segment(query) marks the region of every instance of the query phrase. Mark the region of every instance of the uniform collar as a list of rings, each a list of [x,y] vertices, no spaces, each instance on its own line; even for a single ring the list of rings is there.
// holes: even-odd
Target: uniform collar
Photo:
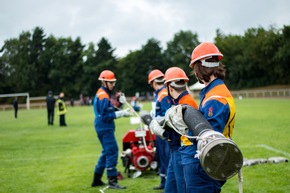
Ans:
[[[111,91],[105,87],[103,86],[100,87],[104,90],[104,91],[110,95],[111,95]]]
[[[174,99],[174,104],[179,104],[180,99],[184,97],[184,96],[188,94],[188,91],[184,91],[183,93],[179,95],[177,99]]]
[[[162,86],[162,87],[156,90],[155,93],[158,94],[161,90],[165,88],[165,86]]]
[[[223,84],[224,84],[223,80],[219,78],[216,79],[211,82],[204,88],[200,91],[200,95],[204,95],[208,92],[213,88],[218,85]]]

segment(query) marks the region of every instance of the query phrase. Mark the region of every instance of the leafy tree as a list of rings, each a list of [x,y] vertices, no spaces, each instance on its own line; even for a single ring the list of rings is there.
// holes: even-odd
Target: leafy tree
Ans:
[[[60,38],[56,40],[54,37],[50,36],[48,41],[51,49],[49,52],[51,52],[50,67],[51,69],[49,74],[49,78],[52,84],[57,92],[65,92],[66,96],[70,96],[71,97],[76,95],[79,93],[81,85],[78,83],[82,74],[82,56],[83,46],[81,43],[80,38],[78,38],[74,41],[70,38]]]
[[[35,81],[32,80],[34,79],[31,74],[35,73],[35,68],[29,63],[30,49],[30,39],[31,35],[30,32],[22,32],[17,40],[16,38],[5,41],[5,45],[3,46],[2,51],[1,61],[4,67],[5,72],[2,73],[6,76],[6,81],[5,85],[9,85],[10,89],[6,92],[33,92],[32,88],[35,86]]]
[[[29,62],[27,63],[31,64],[32,68],[33,68],[33,72],[31,72],[32,76],[30,78],[31,84],[31,88],[33,91],[33,95],[37,96],[41,96],[45,91],[46,76],[48,72],[49,69],[45,68],[44,63],[41,61],[43,52],[45,49],[45,36],[44,32],[42,28],[36,27],[33,32],[32,37],[30,44],[30,55]]]
[[[81,79],[82,85],[80,92],[81,93],[87,96],[90,95],[94,95],[92,94],[96,92],[96,89],[98,81],[97,66],[95,62],[96,52],[94,44],[91,41],[88,45],[87,49],[84,50],[83,55],[84,60],[83,65],[83,72],[84,76],[82,76],[82,81]]]
[[[122,81],[120,84],[120,89],[128,95],[133,95],[137,92],[144,96],[146,92],[152,90],[147,82],[148,75],[152,70],[156,68],[161,69],[165,69],[162,53],[162,49],[160,45],[159,46],[160,42],[152,38],[153,39],[149,39],[145,45],[143,45],[141,49],[130,53],[119,61],[117,77],[120,75]]]
[[[51,74],[53,70],[53,66],[54,56],[56,54],[57,50],[56,48],[57,40],[53,35],[51,35],[45,39],[45,44],[44,49],[42,53],[42,58],[41,56],[40,62],[42,66],[42,75],[40,79],[40,81],[44,81],[42,83],[42,93],[39,95],[41,96],[45,95],[49,90],[52,90],[54,94],[58,94],[56,93],[59,92],[58,82],[55,80],[53,78]]]
[[[243,76],[245,67],[244,66],[245,63],[243,55],[243,51],[246,47],[241,36],[235,35],[229,35],[227,36],[223,34],[220,30],[217,30],[216,34],[215,43],[218,48],[223,55],[222,63],[225,65],[226,69],[226,77],[225,82],[230,89],[234,89],[241,88],[243,84]]]
[[[167,43],[167,47],[165,51],[164,50],[164,55],[166,64],[166,68],[165,70],[170,67],[175,66],[182,68],[186,73],[188,76],[190,75],[192,70],[189,66],[192,50],[200,43],[198,39],[198,35],[195,33],[190,32],[192,31],[182,31],[181,29],[181,31],[175,34],[173,40],[168,42]],[[194,83],[197,81],[193,78],[190,78],[190,84]]]
[[[141,70],[139,60],[138,61],[140,54],[141,56],[141,51],[139,50],[137,51],[131,52],[125,57],[119,60],[119,64],[117,68],[118,74],[116,74],[117,78],[116,90],[120,90],[126,94],[126,95],[133,96],[137,90],[138,92],[139,90],[139,83],[144,79],[140,78],[139,71]],[[136,82],[138,79],[138,85],[137,82]]]
[[[280,77],[288,77],[283,75],[281,68],[281,60],[277,53],[277,48],[281,48],[287,40],[283,41],[278,29],[277,31],[272,25],[267,31],[261,27],[248,29],[243,36],[232,35],[224,36],[218,29],[215,40],[217,45],[222,53],[224,54],[223,63],[226,64],[227,72],[226,82],[231,89],[236,89],[249,88],[274,84],[282,84]],[[287,79],[282,78],[283,81]]]
[[[153,38],[149,39],[146,44],[141,46],[141,49],[131,52],[126,56],[118,60],[114,55],[115,48],[112,47],[106,38],[101,38],[96,47],[93,43],[89,43],[86,47],[81,42],[80,37],[73,40],[70,38],[56,38],[52,35],[46,37],[43,28],[37,27],[30,31],[20,33],[19,37],[6,40],[0,51],[0,93],[23,92],[29,92],[31,96],[42,96],[46,94],[48,90],[53,90],[55,94],[62,91],[65,92],[67,97],[74,97],[82,93],[86,96],[93,96],[100,84],[98,79],[99,74],[105,69],[111,70],[115,73],[118,80],[116,88],[123,91],[129,96],[139,92],[143,95],[148,92],[152,92],[152,88],[147,84],[147,77],[150,71],[157,68],[165,72],[169,67],[176,66],[180,67],[189,75],[192,70],[188,66],[193,48],[197,46],[199,43],[197,34],[187,31],[181,31],[175,34],[172,40],[167,43],[166,50],[163,51],[159,41]],[[250,28],[242,36],[238,35],[225,35],[218,29],[216,34],[215,43],[224,55],[222,62],[226,65],[227,74],[226,78],[226,82],[230,89],[239,89],[276,84],[290,84],[290,50],[290,26],[285,26],[281,29],[277,29],[272,26],[268,29],[258,28]],[[195,82],[195,78],[190,78],[190,84]]]
[[[88,47],[84,52],[83,56],[86,60],[83,65],[83,70],[86,75],[82,80],[83,84],[82,86],[81,93],[88,96],[94,96],[94,95],[100,84],[98,78],[100,73],[104,70],[110,70],[117,74],[116,69],[117,64],[117,60],[114,54],[115,49],[113,48],[107,39],[103,37],[103,39],[102,37],[97,45],[97,49],[95,49],[95,47],[93,43],[89,43]]]
[[[107,39],[103,37],[99,42],[98,45],[97,43],[98,48],[95,55],[95,60],[97,67],[97,75],[98,75],[104,70],[110,70],[114,72],[116,68],[117,64],[117,60],[114,54],[115,49],[113,48]]]
[[[15,72],[16,68],[14,65],[14,62],[10,61],[17,55],[17,44],[18,40],[16,38],[12,39],[6,40],[4,45],[1,49],[0,66],[0,93],[9,93],[17,91],[15,88],[13,88],[14,81],[12,77]]]
[[[83,46],[79,37],[75,39],[77,40],[71,42],[68,47],[69,48],[68,59],[69,65],[70,63],[69,70],[70,75],[68,78],[66,86],[69,88],[67,91],[70,95],[71,98],[79,94],[80,91],[82,86],[81,83],[81,76],[83,75],[82,70],[83,72],[82,66],[83,68],[82,62],[83,64],[82,55],[84,44]]]
[[[275,72],[275,76],[272,77],[278,82],[276,83],[283,84],[289,84],[290,82],[290,55],[290,26],[284,26],[278,34],[276,39],[273,40],[275,44],[276,44],[274,48],[276,51],[274,56],[273,57],[272,61],[271,72]]]

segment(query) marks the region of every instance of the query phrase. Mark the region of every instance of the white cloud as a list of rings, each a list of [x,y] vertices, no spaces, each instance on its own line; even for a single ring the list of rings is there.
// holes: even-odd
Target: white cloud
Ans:
[[[217,29],[221,29],[226,34],[243,34],[245,30],[261,26],[267,28],[271,25],[275,25],[280,28],[290,24],[290,1],[286,0],[258,0],[254,1],[250,0],[224,0],[220,1],[212,0],[197,1],[187,0],[125,0],[121,1],[109,0],[104,1],[98,0],[67,0],[63,1],[53,0],[48,1],[40,0],[28,0],[24,1],[10,0],[10,1],[0,1],[0,46],[4,45],[4,40],[17,37],[23,31],[31,31],[37,26],[42,27],[47,35],[53,34],[56,37],[81,37],[83,44],[90,42],[97,43],[102,37],[106,37],[115,49],[118,56],[124,56],[131,50],[139,49],[146,43],[149,38],[154,38],[160,41],[163,47],[166,42],[172,39],[174,34],[182,30],[190,30],[194,33],[198,33],[200,41],[213,41]]]

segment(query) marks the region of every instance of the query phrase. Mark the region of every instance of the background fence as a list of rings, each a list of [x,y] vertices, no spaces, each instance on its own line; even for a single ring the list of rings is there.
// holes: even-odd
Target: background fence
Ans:
[[[282,97],[282,98],[286,97],[290,97],[290,89],[272,89],[268,90],[269,89],[265,90],[253,90],[235,91],[231,91],[232,95],[237,98],[239,97],[252,98],[275,97]]]
[[[285,98],[289,98],[290,100],[290,89],[269,89],[265,90],[249,90],[235,91],[231,91],[233,97],[238,98]],[[46,96],[42,96],[40,97],[30,97],[28,103],[29,101],[30,108],[34,109],[36,108],[40,109],[42,108],[46,108],[46,101],[45,103]],[[0,110],[4,111],[5,110],[9,110],[13,109],[13,105],[11,104],[0,104]],[[19,109],[22,109],[27,108],[27,104],[23,103],[24,104],[19,104]],[[79,100],[75,100],[73,104],[77,106],[82,104]],[[194,91],[194,96],[197,97],[200,95],[198,95],[199,91]],[[67,105],[71,105],[69,100],[67,100],[66,103]],[[129,102],[131,98],[128,98]],[[57,98],[57,96],[54,97]]]

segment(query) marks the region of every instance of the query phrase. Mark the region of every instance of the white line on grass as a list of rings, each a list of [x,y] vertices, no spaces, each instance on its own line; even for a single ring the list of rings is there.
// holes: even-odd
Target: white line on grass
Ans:
[[[266,149],[279,153],[280,153],[288,157],[290,157],[290,154],[286,152],[276,149],[268,145],[264,144],[259,144],[255,146],[266,148],[264,149]]]

